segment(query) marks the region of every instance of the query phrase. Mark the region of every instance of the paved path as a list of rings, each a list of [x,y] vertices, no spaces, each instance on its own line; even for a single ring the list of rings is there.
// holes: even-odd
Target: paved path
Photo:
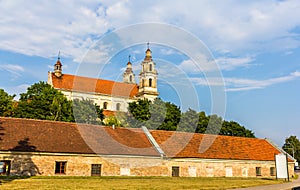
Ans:
[[[300,175],[299,178],[291,182],[287,182],[287,183],[271,185],[260,186],[245,188],[234,189],[237,190],[292,190],[290,189],[296,190],[300,190]]]

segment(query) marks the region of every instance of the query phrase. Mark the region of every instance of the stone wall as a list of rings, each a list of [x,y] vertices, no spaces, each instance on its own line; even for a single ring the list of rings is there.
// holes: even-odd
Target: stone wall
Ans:
[[[179,176],[186,177],[272,177],[276,178],[276,172],[271,176],[271,167],[275,168],[275,161],[253,161],[231,160],[224,160],[194,159],[174,159],[168,163],[170,169],[173,166],[179,166]],[[293,163],[289,163],[289,174],[291,178],[294,174]],[[260,168],[261,172],[261,175],[257,175],[256,168]]]
[[[101,176],[118,176],[122,175],[137,176],[172,176],[172,167],[178,167],[180,177],[273,177],[277,177],[270,174],[270,168],[275,166],[275,161],[249,161],[227,160],[199,159],[164,159],[157,157],[143,157],[121,156],[102,156],[92,155],[70,154],[44,153],[40,153],[0,152],[0,161],[4,160],[11,161],[10,171],[10,175],[35,175],[52,176],[56,175],[79,176],[91,176],[92,164],[101,164]],[[55,174],[56,162],[66,162],[65,174]],[[290,176],[294,175],[292,162],[289,166],[289,172]],[[256,171],[256,167],[261,167],[261,175],[257,176]]]

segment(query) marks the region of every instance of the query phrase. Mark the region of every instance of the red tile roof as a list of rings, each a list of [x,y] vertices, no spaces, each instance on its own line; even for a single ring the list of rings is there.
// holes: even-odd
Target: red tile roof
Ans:
[[[244,160],[261,160],[265,161],[270,160],[274,160],[274,154],[280,153],[278,149],[271,145],[268,141],[264,139],[250,138],[238,137],[215,135],[210,135],[198,134],[181,132],[163,131],[155,130],[151,132],[152,136],[154,137],[165,153],[167,157],[178,158],[193,158],[216,159],[221,159]]]
[[[103,110],[103,112],[104,116],[108,117],[111,116],[115,116],[116,114],[116,112],[115,111],[107,110]]]
[[[160,156],[154,148],[144,133],[141,129],[119,128],[114,129],[110,127],[105,127],[94,125],[81,124],[40,120],[13,118],[0,117],[0,151],[6,151],[10,150],[19,151],[65,153],[77,153],[111,155],[129,155],[152,156]],[[264,139],[238,137],[215,135],[209,135],[170,131],[152,130],[151,133],[168,158],[192,158],[215,159],[248,160],[253,160],[270,161],[274,160],[274,154],[281,153],[277,148]]]
[[[75,153],[94,154],[125,155],[148,156],[159,156],[159,155],[148,140],[142,130],[138,129],[131,130],[123,128],[119,128],[113,129],[109,127],[105,127],[93,125],[78,124],[74,123],[27,119],[0,117],[0,151],[6,151],[11,150],[16,151],[39,152],[62,153]]]
[[[114,96],[133,97],[137,95],[138,91],[138,86],[139,85],[135,84],[124,83],[107,80],[92,78],[85,77],[66,74],[64,74],[60,77],[56,77],[53,72],[51,76],[52,77],[52,81],[53,87],[57,89],[68,90],[72,91],[89,92],[110,95]]]

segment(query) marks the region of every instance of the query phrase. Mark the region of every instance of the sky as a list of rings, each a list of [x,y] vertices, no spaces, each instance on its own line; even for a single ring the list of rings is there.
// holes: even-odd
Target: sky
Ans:
[[[176,104],[183,110],[190,108],[210,114],[217,114],[228,120],[236,121],[252,131],[260,138],[269,138],[279,145],[283,145],[285,138],[294,135],[300,137],[300,37],[300,1],[266,0],[238,1],[231,0],[223,1],[210,0],[162,1],[130,1],[96,1],[90,0],[66,1],[0,0],[0,87],[10,94],[16,94],[18,99],[20,93],[24,93],[29,86],[39,81],[47,81],[47,72],[53,70],[59,51],[64,73],[122,81],[122,74],[130,57],[137,80],[140,69],[140,64],[144,57],[148,41],[158,73],[158,90],[162,99]]]

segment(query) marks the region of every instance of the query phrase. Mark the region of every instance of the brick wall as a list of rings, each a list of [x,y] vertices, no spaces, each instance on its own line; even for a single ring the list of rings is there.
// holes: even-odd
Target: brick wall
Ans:
[[[101,164],[101,176],[118,176],[122,175],[139,176],[172,176],[172,166],[179,167],[179,176],[184,177],[244,177],[277,177],[275,176],[271,176],[270,169],[271,167],[275,167],[275,161],[246,161],[230,160],[196,159],[163,159],[156,157],[146,157],[106,156],[102,157],[94,155],[66,154],[42,153],[34,153],[30,154],[26,153],[6,153],[0,152],[0,160],[11,160],[10,175],[35,175],[52,176],[56,175],[79,176],[91,176],[91,164]],[[55,174],[56,162],[66,162],[65,174]],[[290,176],[294,175],[293,165],[289,164],[289,172]],[[261,167],[261,176],[256,176],[256,167]]]

